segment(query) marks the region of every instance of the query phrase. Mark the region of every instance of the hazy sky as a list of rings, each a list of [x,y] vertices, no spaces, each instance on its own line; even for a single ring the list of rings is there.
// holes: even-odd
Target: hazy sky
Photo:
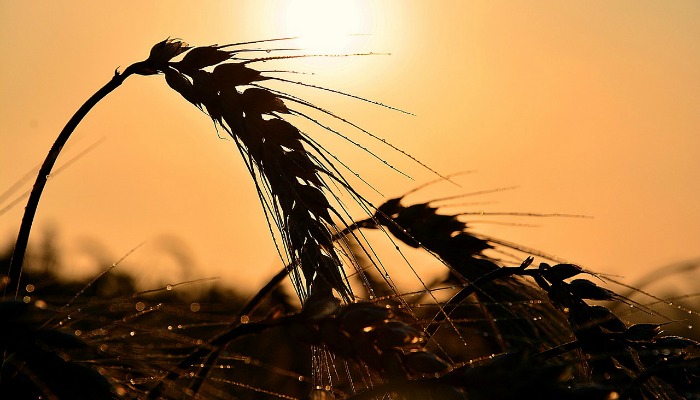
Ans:
[[[515,185],[520,189],[462,200],[488,202],[452,208],[444,212],[499,211],[586,214],[593,219],[490,217],[482,220],[535,224],[538,228],[475,222],[474,230],[542,250],[604,272],[634,277],[666,264],[700,257],[700,179],[700,1],[358,1],[333,8],[320,1],[249,1],[185,2],[0,1],[0,54],[4,54],[0,76],[0,193],[11,187],[42,160],[61,128],[83,101],[110,79],[114,70],[145,58],[153,44],[171,35],[197,46],[301,35],[331,39],[338,52],[378,52],[392,55],[291,61],[284,68],[315,74],[293,76],[411,111],[411,116],[340,96],[288,86],[285,90],[309,99],[378,134],[441,173],[476,170],[455,180],[462,186],[438,183],[410,197],[408,202]],[[141,242],[146,243],[124,263],[143,267],[136,272],[142,282],[169,282],[214,275],[245,286],[258,285],[280,266],[254,188],[232,141],[219,140],[210,120],[171,90],[160,76],[131,77],[87,116],[59,159],[59,166],[100,140],[99,146],[48,181],[31,236],[38,241],[48,229],[54,229],[72,273],[95,273],[95,253],[115,261]],[[347,126],[344,131],[415,179],[411,181],[324,132],[312,133],[386,196],[395,196],[436,177],[427,170]],[[4,244],[15,239],[25,200],[0,216],[0,238]],[[0,204],[0,209],[30,187],[33,177]],[[283,46],[328,46],[324,41],[307,40]],[[367,188],[360,189],[378,204],[384,198]]]

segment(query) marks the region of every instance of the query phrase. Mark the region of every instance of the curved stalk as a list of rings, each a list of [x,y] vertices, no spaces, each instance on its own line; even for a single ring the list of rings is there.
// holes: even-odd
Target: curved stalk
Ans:
[[[60,133],[46,157],[40,169],[28,200],[21,223],[16,243],[13,251],[7,276],[7,281],[3,293],[4,298],[8,287],[15,285],[15,300],[18,295],[23,263],[33,222],[42,193],[54,165],[62,149],[73,132],[81,121],[94,106],[108,94],[118,87],[128,76],[136,72],[135,68],[139,62],[127,68],[122,74],[116,71],[114,77],[86,101],[71,118]]]

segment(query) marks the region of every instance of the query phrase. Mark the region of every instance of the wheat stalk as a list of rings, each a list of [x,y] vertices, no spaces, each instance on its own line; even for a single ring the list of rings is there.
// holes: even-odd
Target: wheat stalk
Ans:
[[[76,128],[82,120],[97,103],[123,83],[125,79],[134,74],[147,75],[155,72],[162,65],[189,48],[184,44],[173,42],[165,41],[155,45],[152,49],[148,59],[131,65],[121,73],[116,69],[113,78],[88,99],[71,118],[60,133],[52,146],[40,168],[25,209],[7,275],[8,279],[5,290],[9,287],[15,286],[15,298],[17,297],[24,259],[32,225],[43,190],[52,172],[53,167],[64,146]]]
[[[41,168],[29,200],[10,265],[8,287],[14,286],[17,297],[22,264],[32,221],[41,193],[58,155],[79,122],[102,99],[132,74],[165,76],[166,83],[207,115],[234,140],[254,181],[269,224],[278,230],[287,265],[241,309],[233,324],[215,316],[201,316],[201,337],[172,332],[172,326],[155,328],[167,313],[182,319],[182,309],[162,303],[147,306],[141,296],[173,289],[156,289],[109,301],[109,320],[96,327],[87,317],[96,306],[106,307],[107,300],[80,302],[87,289],[114,268],[110,268],[42,319],[37,308],[16,302],[0,302],[0,344],[5,352],[0,387],[28,387],[38,396],[50,397],[223,398],[245,392],[247,397],[372,399],[376,398],[507,399],[517,397],[552,399],[694,399],[700,390],[700,344],[690,339],[661,335],[661,324],[627,324],[600,303],[630,305],[648,313],[649,309],[581,277],[592,273],[570,263],[534,265],[531,256],[515,267],[485,254],[498,246],[510,246],[524,253],[527,249],[473,233],[461,218],[470,213],[442,214],[430,202],[404,206],[402,195],[377,207],[368,218],[356,222],[329,203],[331,180],[365,207],[372,206],[344,180],[329,158],[334,156],[284,118],[290,115],[302,116],[335,134],[340,134],[302,112],[309,108],[337,118],[328,111],[289,94],[263,87],[260,83],[269,80],[299,83],[269,76],[248,66],[254,62],[304,56],[271,56],[243,59],[240,54],[261,50],[240,47],[251,43],[194,47],[170,38],[154,45],[148,58],[119,72],[81,107],[59,136]],[[387,293],[375,297],[372,285],[382,284],[357,265],[349,249],[352,239],[361,238],[364,229],[382,229],[404,245],[426,250],[442,261],[451,275],[414,293],[403,293],[386,278]],[[284,347],[281,338],[288,340],[298,356],[308,346],[314,362],[301,373],[289,365],[256,359],[255,367],[269,362],[268,370],[295,382],[295,389],[278,388],[269,376],[257,381],[248,369],[227,368],[236,360],[252,363],[253,357],[229,351],[233,344],[261,357]],[[83,393],[65,391],[40,362],[48,359],[50,367],[93,377]],[[268,309],[262,303],[289,274],[302,305],[299,310],[280,298]],[[357,301],[343,267],[350,262],[368,291],[368,301]],[[90,355],[87,361],[74,362],[67,356],[76,348]],[[90,330],[81,336],[71,329],[81,317]],[[438,302],[435,294],[441,291],[452,297]],[[379,270],[379,262],[370,257],[370,266]],[[23,377],[18,385],[5,377]],[[88,363],[99,365],[98,373]]]
[[[329,203],[324,193],[328,189],[323,176],[342,182],[342,178],[319,162],[319,158],[310,154],[305,145],[317,148],[312,141],[280,116],[294,112],[300,116],[304,113],[289,109],[283,99],[307,106],[311,104],[261,87],[253,87],[255,82],[271,79],[246,65],[258,60],[236,60],[237,51],[225,49],[236,45],[199,47],[193,48],[180,40],[168,39],[155,45],[147,59],[129,66],[123,73],[115,72],[114,77],[79,109],[59,135],[40,169],[23,217],[8,274],[9,282],[6,287],[15,286],[17,291],[32,222],[44,187],[61,150],[78,124],[96,104],[132,74],[148,75],[163,74],[168,84],[194,105],[203,110],[234,139],[247,165],[269,218],[279,231],[297,292],[303,301],[312,292],[326,292],[329,296],[334,288],[347,302],[353,298],[352,293],[345,280],[342,263],[335,249],[330,229],[339,230],[333,217],[337,217],[342,223],[343,218]],[[184,53],[184,57],[179,62],[172,59]]]

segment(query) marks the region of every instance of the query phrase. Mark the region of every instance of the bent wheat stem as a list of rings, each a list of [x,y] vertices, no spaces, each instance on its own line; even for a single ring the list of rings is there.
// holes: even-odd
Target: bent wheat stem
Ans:
[[[88,99],[78,110],[67,123],[55,141],[40,168],[25,209],[17,239],[12,256],[8,272],[8,280],[3,293],[4,298],[8,287],[15,285],[15,298],[17,297],[19,288],[19,281],[21,277],[23,261],[26,251],[32,225],[43,190],[50,176],[53,167],[62,149],[73,132],[81,121],[94,106],[107,95],[120,86],[125,79],[135,71],[127,69],[123,74],[117,71],[111,80]]]
[[[111,80],[90,97],[77,111],[71,118],[60,133],[43,162],[30,195],[21,223],[17,241],[15,245],[7,275],[8,279],[3,292],[3,298],[8,287],[15,286],[15,299],[18,295],[23,262],[32,225],[43,190],[50,176],[53,167],[61,151],[72,134],[82,120],[93,107],[106,96],[122,84],[125,79],[132,74],[151,75],[174,57],[191,48],[183,42],[168,39],[157,44],[152,48],[149,56],[146,60],[132,64],[121,74],[117,69]]]

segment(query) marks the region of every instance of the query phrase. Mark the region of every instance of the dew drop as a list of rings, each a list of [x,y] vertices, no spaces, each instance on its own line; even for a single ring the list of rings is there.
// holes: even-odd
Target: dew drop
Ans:
[[[198,312],[200,309],[201,308],[199,303],[195,302],[192,302],[190,306],[190,310],[193,312]]]
[[[131,331],[130,334],[130,336],[133,336],[131,337],[135,336],[135,331]]]
[[[32,284],[27,284],[25,290],[26,288],[26,292],[30,293],[34,291],[35,290],[35,286]]]
[[[167,328],[168,330],[172,330],[173,328],[170,324]]]
[[[692,325],[688,325],[688,329],[692,329],[694,327]]]
[[[243,315],[240,317],[240,321],[242,324],[246,324],[250,322],[250,319],[248,315]]]
[[[135,309],[138,311],[143,311],[145,308],[145,303],[140,301],[135,304]]]
[[[166,287],[167,292],[168,291],[171,291],[173,287],[171,286],[173,285],[168,284]]]

